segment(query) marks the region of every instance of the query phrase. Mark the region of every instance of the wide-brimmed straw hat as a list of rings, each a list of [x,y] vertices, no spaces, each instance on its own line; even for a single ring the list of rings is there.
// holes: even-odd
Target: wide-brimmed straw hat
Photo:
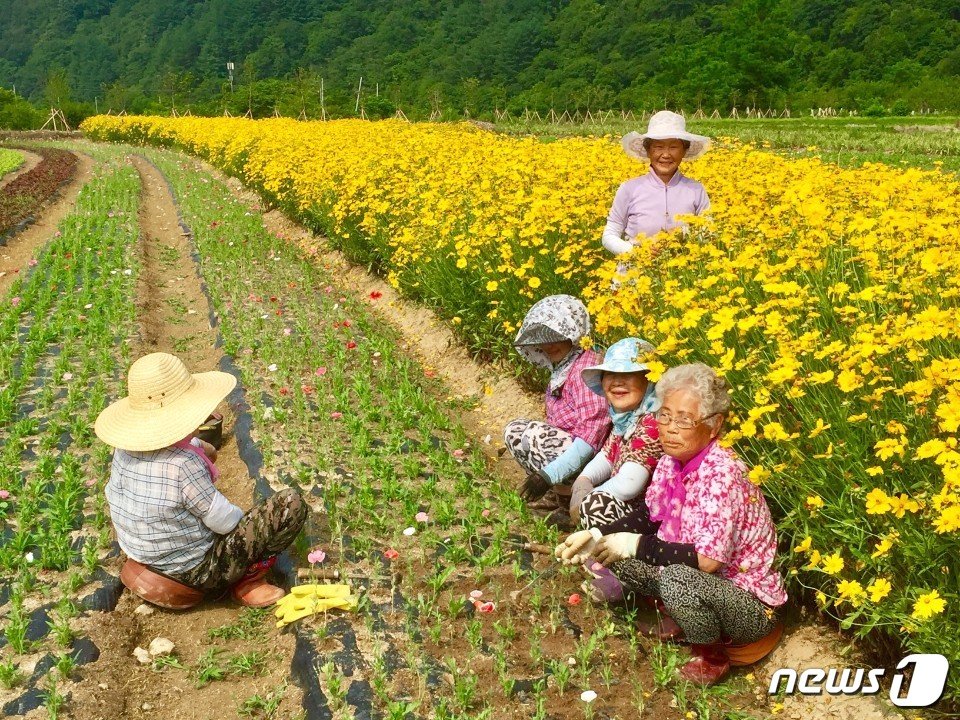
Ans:
[[[634,131],[624,135],[620,143],[627,154],[638,159],[647,159],[648,155],[644,145],[644,139],[657,140],[676,139],[688,141],[690,146],[683,158],[687,160],[693,160],[704,154],[709,148],[711,141],[708,137],[686,132],[685,118],[681,115],[670,111],[663,110],[656,113],[649,120],[647,131],[642,134]]]
[[[230,374],[216,371],[191,374],[180,359],[168,353],[152,353],[137,360],[131,365],[127,380],[128,396],[117,401],[102,411],[96,420],[95,431],[98,437],[111,446],[131,451],[150,451],[166,447],[180,441],[196,430],[236,385],[236,378]]]
[[[602,364],[581,369],[581,376],[585,385],[597,395],[603,395],[602,378],[604,372],[628,373],[633,372],[645,372],[649,370],[648,365],[638,361],[638,357],[654,351],[654,346],[645,340],[630,337],[620,340],[609,347],[604,356],[604,360]]]

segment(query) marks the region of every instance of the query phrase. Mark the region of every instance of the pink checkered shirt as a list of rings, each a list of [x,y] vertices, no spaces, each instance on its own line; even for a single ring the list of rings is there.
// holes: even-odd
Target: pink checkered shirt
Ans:
[[[549,389],[545,392],[546,415],[547,423],[580,438],[589,444],[596,450],[600,450],[612,427],[606,399],[594,393],[586,386],[581,378],[581,370],[587,367],[601,364],[603,360],[600,354],[592,350],[585,350],[572,365],[566,380],[562,386],[552,393]]]

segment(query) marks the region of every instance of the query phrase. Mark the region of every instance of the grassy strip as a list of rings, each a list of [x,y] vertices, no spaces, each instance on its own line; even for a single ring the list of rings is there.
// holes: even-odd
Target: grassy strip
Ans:
[[[24,163],[24,154],[15,150],[0,148],[0,180],[5,175],[17,169]]]
[[[14,229],[17,225],[36,213],[74,173],[77,161],[73,154],[62,150],[51,148],[38,148],[37,153],[43,158],[39,164],[31,170],[18,177],[0,190],[0,237]]]
[[[0,652],[0,682],[9,687],[19,680],[19,657],[46,648],[59,652],[72,642],[71,619],[78,611],[72,599],[98,567],[111,535],[102,487],[108,473],[110,449],[94,441],[92,424],[109,397],[117,394],[121,369],[129,362],[127,339],[133,333],[136,266],[132,252],[138,239],[137,218],[140,185],[137,173],[111,150],[104,152],[93,179],[79,193],[74,211],[61,222],[57,235],[18,278],[0,304],[0,520],[0,581],[10,589],[3,629],[6,645]],[[47,639],[30,626],[38,604],[51,597],[61,598],[50,614]],[[57,704],[56,678],[65,679],[72,667],[68,653],[58,675],[51,675],[47,689],[48,707]]]
[[[361,601],[362,620],[351,625],[369,669],[369,682],[378,708],[389,717],[457,717],[580,717],[585,710],[573,702],[581,691],[592,687],[602,695],[596,711],[632,717],[638,706],[658,707],[665,717],[677,716],[670,701],[682,711],[751,703],[739,679],[706,693],[673,682],[672,669],[680,659],[676,650],[648,645],[633,633],[633,624],[615,625],[608,610],[566,600],[579,581],[568,570],[537,580],[546,560],[533,570],[518,544],[518,536],[553,544],[557,534],[529,513],[515,493],[489,476],[481,453],[454,417],[470,409],[461,402],[436,400],[432,394],[441,390],[398,350],[396,337],[377,323],[363,306],[377,298],[356,299],[340,294],[328,272],[283,239],[264,232],[260,218],[232,199],[228,190],[169,153],[147,150],[147,154],[170,179],[201,253],[204,278],[212,292],[226,351],[237,359],[255,418],[254,436],[265,457],[267,476],[298,484],[315,505],[313,542],[299,549],[300,562],[321,537],[330,564],[368,590]],[[319,679],[338,718],[349,713],[347,664],[334,651],[344,627],[314,620],[317,647],[331,658]],[[465,600],[472,589],[480,589],[495,611],[483,615]],[[651,662],[617,662],[614,657],[636,660],[649,652]],[[449,678],[434,685],[436,675]]]

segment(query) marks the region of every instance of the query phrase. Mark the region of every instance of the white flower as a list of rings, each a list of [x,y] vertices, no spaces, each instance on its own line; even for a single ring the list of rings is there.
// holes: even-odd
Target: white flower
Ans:
[[[415,534],[416,532],[416,528],[414,527],[408,527],[403,530],[403,534],[407,536],[411,536]]]
[[[590,703],[597,698],[597,692],[590,690],[586,690],[581,693],[580,698],[583,702]]]
[[[270,364],[267,369],[271,372],[275,372],[278,368],[278,366],[274,363],[275,364]]]
[[[25,555],[25,559],[27,563],[33,563],[35,559],[34,554],[31,552],[27,552]]]

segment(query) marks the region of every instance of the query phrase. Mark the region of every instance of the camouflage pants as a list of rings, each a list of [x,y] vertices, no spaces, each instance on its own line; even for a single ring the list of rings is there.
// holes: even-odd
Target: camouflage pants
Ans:
[[[186,572],[172,577],[183,583],[202,590],[217,590],[230,586],[241,579],[251,565],[263,561],[288,547],[300,531],[305,521],[308,508],[298,491],[289,488],[276,493],[247,512],[232,531],[218,537],[199,565]]]

